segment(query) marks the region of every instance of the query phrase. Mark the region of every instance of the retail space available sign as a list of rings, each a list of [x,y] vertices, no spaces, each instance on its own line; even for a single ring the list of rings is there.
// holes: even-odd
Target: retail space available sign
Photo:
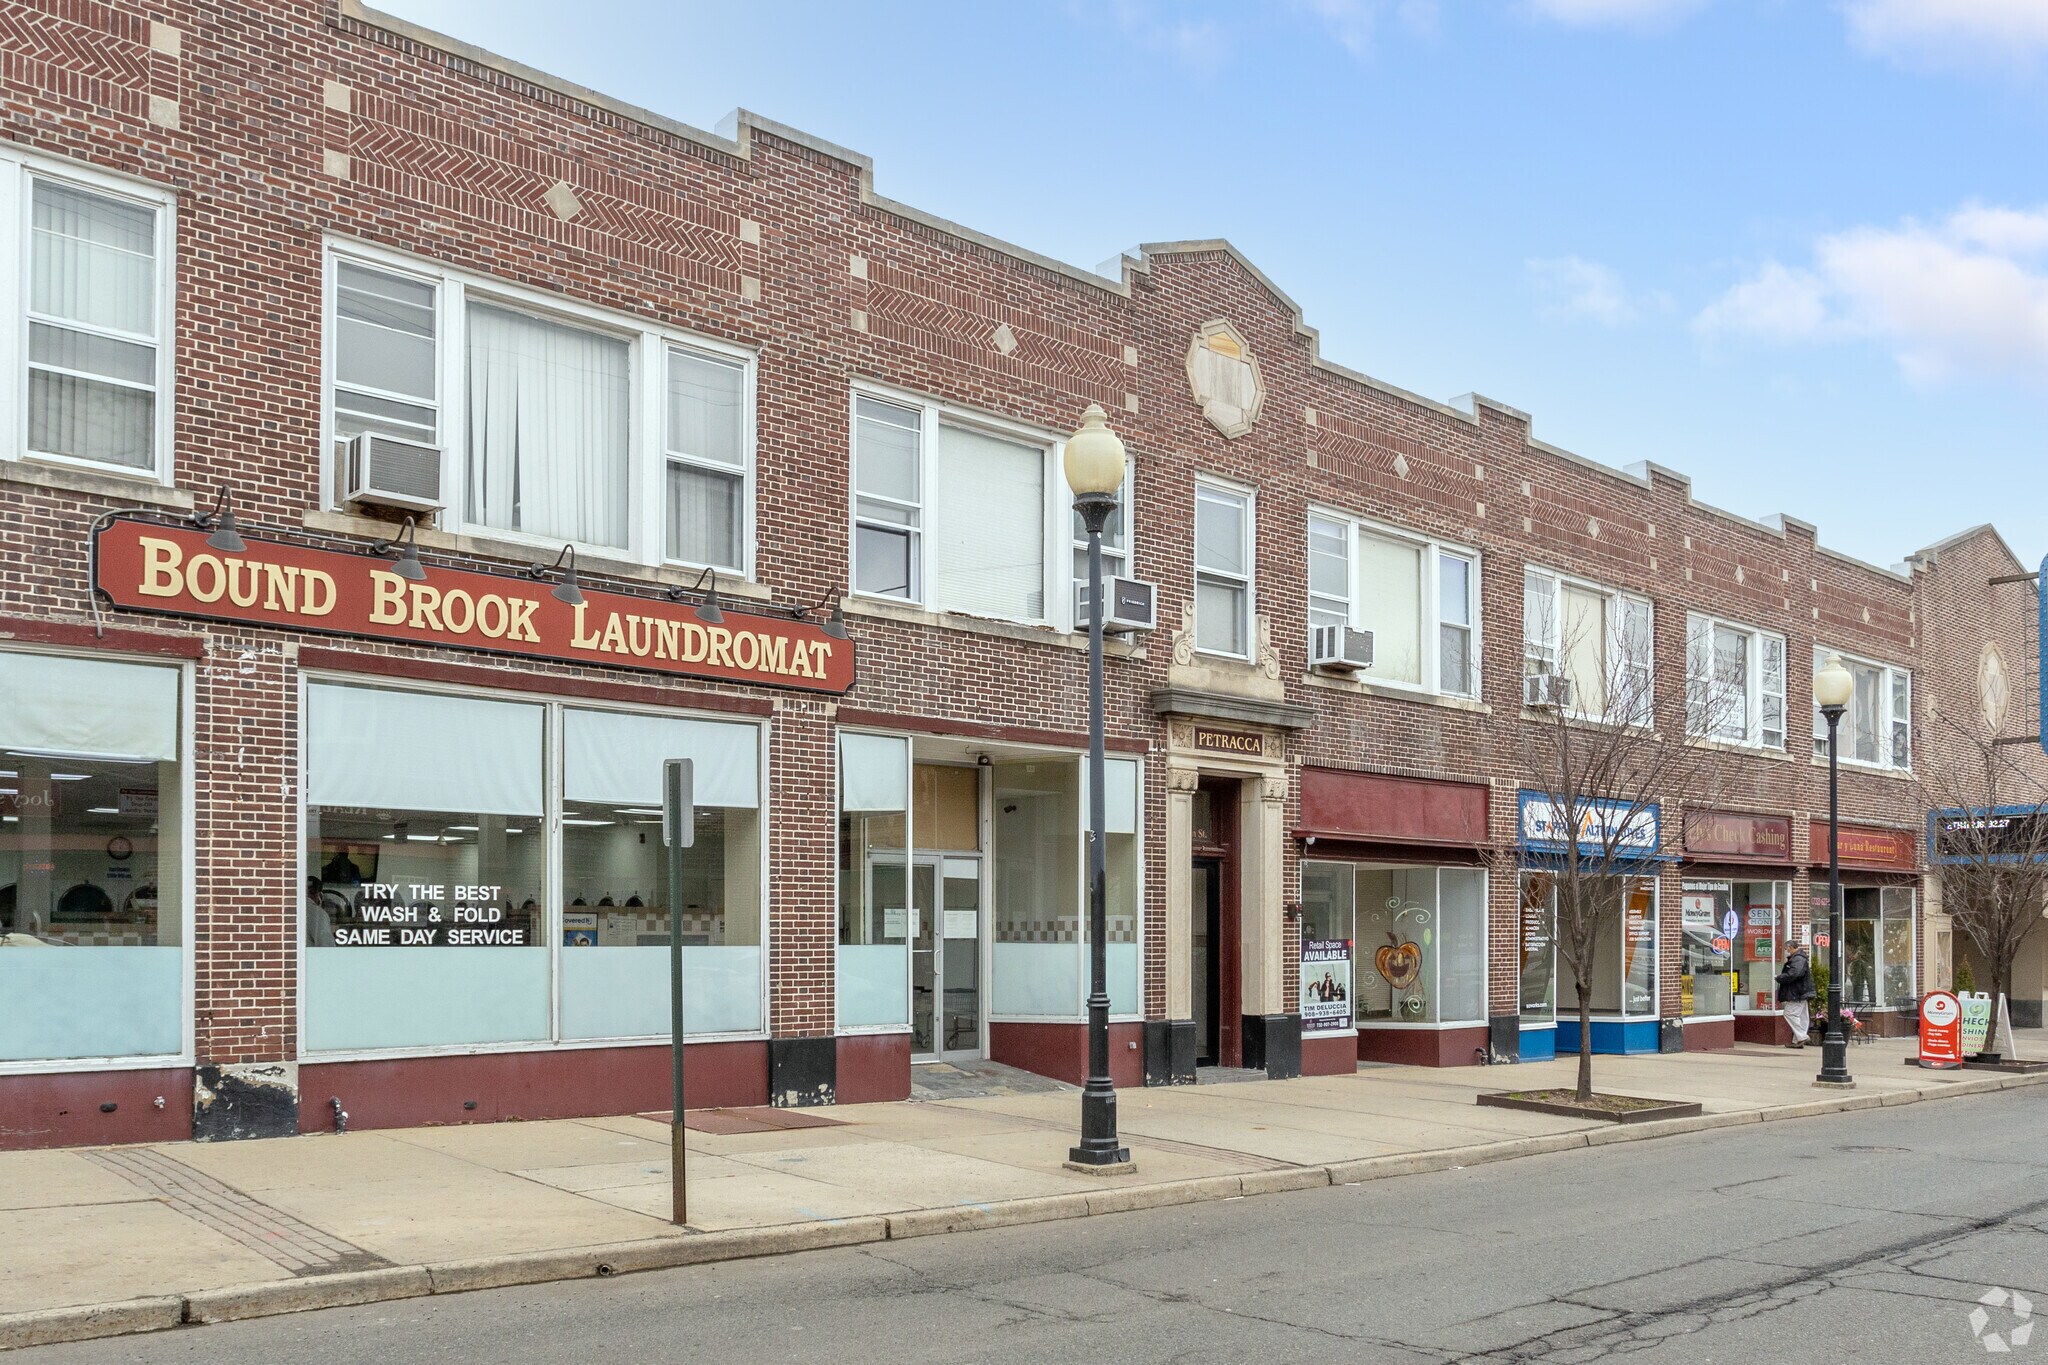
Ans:
[[[1351,940],[1304,939],[1301,951],[1302,964],[1301,1007],[1303,1032],[1350,1029],[1353,1021],[1353,1008],[1349,996],[1353,947]]]
[[[1518,793],[1520,842],[1524,853],[1554,856],[1562,855],[1574,842],[1581,857],[1606,858],[1610,851],[1621,860],[1647,860],[1656,857],[1660,844],[1660,807],[1656,802],[1637,805],[1617,800],[1582,798],[1566,808],[1542,792],[1523,790]]]
[[[246,538],[246,552],[230,555],[208,548],[204,530],[121,518],[94,533],[92,588],[118,608],[299,630],[839,694],[854,681],[854,646],[809,622],[726,609],[721,625],[696,621],[693,606],[589,589],[574,606],[555,599],[549,582],[434,566],[423,583],[403,579],[390,558]]]

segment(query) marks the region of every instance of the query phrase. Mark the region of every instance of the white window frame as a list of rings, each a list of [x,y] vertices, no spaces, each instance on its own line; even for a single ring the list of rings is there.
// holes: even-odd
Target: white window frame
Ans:
[[[0,269],[0,370],[9,377],[0,387],[0,460],[42,464],[167,485],[172,483],[175,465],[173,457],[176,317],[176,194],[169,188],[111,174],[80,163],[43,156],[0,142],[0,262],[16,262],[13,269]],[[156,357],[153,465],[144,468],[28,449],[29,283],[33,203],[32,182],[39,179],[72,186],[87,192],[125,200],[155,213],[157,277],[156,307],[157,333],[154,338],[91,332],[154,346]]]
[[[1786,695],[1789,683],[1789,652],[1785,635],[1710,614],[1689,611],[1687,619],[1687,737],[1781,753],[1785,748]],[[1708,733],[1701,728],[1704,719],[1694,704],[1720,685],[1713,679],[1715,631],[1730,630],[1746,635],[1744,695],[1742,699],[1743,733],[1739,739]],[[1780,687],[1775,691],[1768,689],[1764,664],[1767,645],[1775,640],[1782,660]],[[1764,726],[1764,702],[1775,695],[1780,703],[1780,730],[1775,744],[1766,737]]]
[[[467,306],[471,299],[616,338],[628,344],[631,424],[629,443],[628,543],[623,546],[574,542],[580,554],[654,567],[670,564],[693,569],[712,567],[726,575],[750,581],[755,578],[757,465],[756,414],[758,356],[749,349],[507,282],[350,239],[329,237],[324,242],[321,437],[322,506],[339,508],[339,481],[335,445],[336,303],[337,263],[342,260],[436,285],[436,381],[444,506],[441,525],[486,540],[554,554],[564,543],[558,539],[472,522],[467,504]],[[742,466],[705,465],[743,478],[741,566],[711,566],[669,557],[667,542],[667,363],[670,350],[692,351],[743,367]]]
[[[1421,682],[1413,683],[1361,675],[1376,686],[1417,693],[1475,700],[1481,695],[1482,557],[1477,549],[1358,517],[1321,505],[1311,505],[1308,518],[1342,525],[1346,536],[1346,594],[1343,603],[1347,626],[1359,629],[1364,592],[1362,558],[1356,550],[1361,533],[1416,546],[1425,561],[1421,578],[1423,600],[1419,602],[1421,646]],[[1446,556],[1464,561],[1468,568],[1468,622],[1460,627],[1470,633],[1470,688],[1454,691],[1443,686],[1441,639],[1444,620],[1442,561]],[[1332,609],[1337,599],[1327,594],[1309,594],[1322,601],[1311,604],[1311,611]]]
[[[1074,593],[1060,590],[1071,581],[1070,503],[1062,497],[1065,486],[1060,472],[1065,442],[1044,431],[928,397],[859,379],[851,385],[848,402],[848,495],[846,528],[851,595],[870,601],[894,603],[966,619],[1000,619],[1072,632],[1075,628]],[[1042,450],[1043,530],[1041,549],[1043,615],[1036,617],[985,617],[941,606],[935,600],[940,568],[940,516],[936,496],[939,465],[939,435],[942,425],[962,428]],[[863,591],[858,586],[858,505],[862,496],[855,486],[854,472],[858,459],[858,403],[863,398],[912,410],[918,414],[919,495],[908,596]]]
[[[1244,605],[1242,631],[1245,649],[1236,653],[1209,649],[1200,645],[1199,605],[1195,625],[1195,653],[1211,657],[1248,661],[1255,658],[1258,647],[1256,632],[1257,610],[1256,557],[1258,504],[1256,490],[1248,486],[1209,476],[1199,476],[1195,479],[1193,514],[1198,521],[1200,500],[1205,495],[1242,502],[1244,533],[1242,544],[1245,572],[1241,575],[1203,568],[1199,561],[1199,537],[1190,533],[1191,564],[1198,603],[1200,582],[1205,578],[1242,589]]]
[[[1610,688],[1619,667],[1623,666],[1622,649],[1627,607],[1640,606],[1646,614],[1645,658],[1627,666],[1640,668],[1649,679],[1641,714],[1627,719],[1626,723],[1649,728],[1655,721],[1655,637],[1656,617],[1654,601],[1648,595],[1617,588],[1531,563],[1524,568],[1524,677],[1540,672],[1555,673],[1562,669],[1561,645],[1562,593],[1567,586],[1603,597],[1603,686]],[[1530,578],[1541,578],[1550,584],[1552,606],[1548,616],[1546,640],[1529,640],[1526,625],[1526,594]],[[1601,720],[1600,716],[1574,706],[1566,713],[1577,720]],[[1530,665],[1538,661],[1539,652],[1548,654],[1548,669],[1532,669]]]
[[[306,1048],[307,979],[305,897],[294,894],[295,1037],[300,1057],[325,1062],[414,1057],[569,1051],[668,1044],[667,1034],[572,1040],[562,1036],[562,915],[564,911],[562,849],[566,713],[571,710],[606,711],[671,719],[693,719],[754,725],[758,740],[759,859],[762,1028],[750,1031],[689,1033],[688,1042],[752,1041],[767,1037],[772,1020],[771,956],[773,900],[768,816],[771,802],[772,717],[742,717],[726,712],[646,707],[582,697],[509,689],[491,689],[325,670],[301,672],[297,693],[298,715],[304,721],[315,684],[342,685],[387,692],[418,693],[539,706],[543,712],[543,860],[542,931],[549,956],[549,1037],[497,1043],[460,1043],[319,1051]],[[304,778],[309,757],[311,727],[301,722],[297,756],[299,778],[296,802],[297,887],[318,871],[306,862],[309,817]]]
[[[1814,650],[1814,672],[1818,673],[1830,655],[1839,655],[1845,665],[1857,665],[1878,671],[1882,712],[1877,725],[1879,760],[1873,763],[1853,758],[1845,749],[1839,756],[1842,765],[1870,771],[1912,772],[1912,673],[1910,669],[1815,642]],[[1827,759],[1827,724],[1816,703],[1813,711],[1814,762],[1825,763]],[[1906,763],[1894,763],[1895,736],[1900,725],[1904,727],[1906,746]],[[1896,693],[1902,683],[1906,694],[1904,715],[1898,713]],[[1845,727],[1850,719],[1846,710],[1841,722]]]

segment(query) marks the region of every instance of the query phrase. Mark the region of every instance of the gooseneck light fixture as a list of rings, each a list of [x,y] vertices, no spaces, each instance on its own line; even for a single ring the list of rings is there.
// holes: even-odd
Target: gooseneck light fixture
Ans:
[[[809,607],[794,607],[787,609],[792,620],[805,620],[825,610],[828,603],[832,609],[820,628],[828,637],[839,640],[847,640],[848,634],[843,608],[839,594],[828,588],[817,602]]]
[[[1815,702],[1827,724],[1829,769],[1829,980],[1826,1002],[1827,1024],[1822,1051],[1822,1067],[1816,1083],[1831,1086],[1849,1086],[1855,1084],[1847,1068],[1847,1038],[1842,1006],[1844,981],[1844,910],[1839,861],[1839,798],[1838,727],[1854,694],[1854,679],[1837,654],[1830,654],[1815,676],[1813,686]]]
[[[1088,896],[1090,992],[1087,1000],[1089,1071],[1082,1095],[1081,1142],[1069,1151],[1068,1164],[1088,1170],[1129,1165],[1130,1153],[1118,1141],[1115,1091],[1109,1072],[1108,1016],[1110,1007],[1106,979],[1106,827],[1101,536],[1125,477],[1125,449],[1099,405],[1092,404],[1085,410],[1080,428],[1065,442],[1064,472],[1088,535],[1089,719],[1088,781],[1089,801]]]
[[[559,584],[550,593],[556,600],[571,606],[581,605],[585,600],[579,585],[576,564],[576,552],[573,544],[567,544],[551,564],[533,563],[527,570],[528,576],[536,580],[544,579],[549,572],[566,564]]]
[[[211,531],[206,543],[209,548],[224,554],[242,554],[248,548],[239,533],[228,487],[223,484],[219,489],[214,507],[208,511],[194,510],[189,520],[194,528]]]
[[[723,613],[719,603],[716,570],[707,566],[698,576],[694,583],[687,587],[678,585],[668,589],[665,594],[669,600],[679,602],[686,596],[700,593],[701,599],[694,613],[696,619],[703,624],[715,625],[723,622]],[[707,579],[710,587],[706,591]]]
[[[427,572],[420,559],[416,537],[417,529],[415,517],[408,515],[404,521],[402,530],[396,538],[376,541],[372,548],[378,554],[390,554],[395,548],[401,551],[394,571],[400,578],[410,582],[421,582],[427,578]]]

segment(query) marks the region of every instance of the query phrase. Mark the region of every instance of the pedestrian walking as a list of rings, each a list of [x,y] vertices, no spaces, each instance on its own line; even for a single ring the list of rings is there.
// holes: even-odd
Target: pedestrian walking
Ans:
[[[1794,947],[1775,979],[1784,1016],[1794,1036],[1788,1046],[1796,1049],[1806,1047],[1810,1026],[1810,1003],[1815,993],[1808,952],[1804,946]]]

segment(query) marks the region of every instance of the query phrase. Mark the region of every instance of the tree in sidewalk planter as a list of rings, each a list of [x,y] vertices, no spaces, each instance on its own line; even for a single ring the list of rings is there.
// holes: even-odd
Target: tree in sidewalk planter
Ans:
[[[2015,961],[2028,934],[2038,932],[2048,900],[2048,782],[2039,745],[2004,738],[1980,716],[1957,717],[1941,710],[1931,717],[1939,740],[1956,755],[1954,761],[1923,761],[1917,778],[1926,805],[1936,812],[1930,861],[1939,882],[1943,910],[1970,941],[1989,973],[1988,993],[1994,1001],[2010,994]],[[1955,979],[1959,992],[1969,978],[1968,965],[1958,960]],[[1997,1044],[1987,1035],[1987,1050]]]
[[[1959,958],[1953,971],[1953,989],[1959,995],[1971,993],[1974,989],[1974,979],[1972,969],[1968,960]]]
[[[1716,744],[1744,741],[1770,724],[1783,743],[1782,701],[1768,723],[1754,703],[1746,647],[1740,660],[1716,657],[1711,626],[1688,644],[1689,684],[1683,706],[1670,705],[1660,727],[1652,664],[1650,603],[1632,597],[1578,592],[1568,583],[1531,573],[1525,591],[1525,677],[1549,680],[1527,684],[1521,730],[1521,765],[1534,810],[1523,814],[1517,869],[1532,869],[1523,894],[1551,895],[1558,991],[1570,976],[1579,1018],[1576,1101],[1592,1100],[1592,1025],[1596,970],[1618,974],[1626,1007],[1637,953],[1650,953],[1648,976],[1656,977],[1658,879],[1664,812],[1686,804],[1711,805],[1717,773]],[[1776,696],[1784,696],[1782,644],[1776,654]],[[1611,939],[1619,946],[1613,962],[1601,961],[1601,944]],[[1658,1002],[1648,996],[1634,1005],[1658,1017]]]

